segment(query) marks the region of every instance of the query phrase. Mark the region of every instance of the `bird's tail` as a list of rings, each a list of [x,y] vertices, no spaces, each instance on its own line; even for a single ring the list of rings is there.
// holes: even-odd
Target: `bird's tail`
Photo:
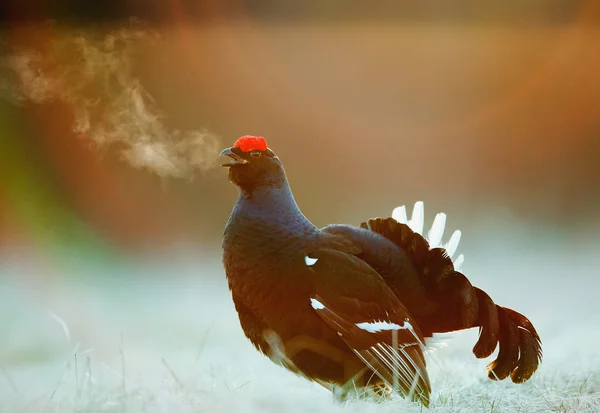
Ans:
[[[479,312],[476,294],[467,278],[459,271],[465,258],[462,254],[453,259],[461,237],[461,232],[456,230],[446,244],[441,244],[446,220],[446,214],[438,213],[431,228],[426,237],[422,235],[423,231],[424,213],[423,202],[416,202],[411,220],[407,219],[405,207],[396,208],[393,212],[393,218],[375,218],[362,223],[361,227],[381,235],[393,242],[406,253],[420,277],[420,281],[427,291],[430,298],[439,304],[443,304],[445,317],[441,318],[437,317],[437,331],[431,331],[423,330],[424,334],[436,332],[444,332],[456,330],[455,325],[458,318],[460,326],[473,326],[477,320]],[[440,324],[447,320],[453,320],[446,326]],[[403,285],[393,286],[402,289]]]
[[[442,213],[437,214],[428,235],[423,237],[424,210],[422,202],[416,202],[410,221],[403,206],[395,209],[391,218],[376,218],[362,223],[361,227],[382,235],[393,242],[407,254],[418,273],[429,297],[440,306],[434,314],[428,315],[417,321],[425,336],[475,327],[480,327],[480,336],[472,351],[477,358],[489,357],[499,343],[498,358],[488,365],[488,376],[492,379],[504,380],[509,374],[513,382],[521,383],[529,379],[536,370],[542,358],[541,341],[539,336],[529,319],[514,310],[496,305],[485,292],[473,286],[460,271],[465,257],[461,254],[454,258],[461,236],[461,231],[455,231],[447,243],[442,244],[446,215]]]

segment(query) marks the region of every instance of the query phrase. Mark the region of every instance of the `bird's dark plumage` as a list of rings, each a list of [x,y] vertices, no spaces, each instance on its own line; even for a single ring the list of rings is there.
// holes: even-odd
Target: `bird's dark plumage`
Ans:
[[[503,379],[510,374],[514,382],[526,381],[536,369],[541,355],[539,338],[528,319],[515,311],[498,306],[482,291],[473,287],[456,268],[444,248],[432,248],[418,232],[392,218],[370,220],[357,227],[334,225],[318,229],[302,214],[294,199],[281,162],[260,137],[242,137],[233,146],[221,152],[232,160],[228,163],[230,180],[239,187],[239,195],[224,232],[223,243],[225,268],[234,303],[244,332],[257,349],[289,369],[331,389],[340,397],[354,390],[371,392],[389,388],[428,406],[431,391],[424,355],[424,339],[435,333],[480,326],[481,336],[473,351],[477,357],[488,357],[500,342],[498,359],[490,365],[490,375]]]

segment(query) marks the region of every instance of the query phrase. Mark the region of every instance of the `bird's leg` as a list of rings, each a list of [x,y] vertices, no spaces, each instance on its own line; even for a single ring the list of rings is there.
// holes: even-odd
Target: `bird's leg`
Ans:
[[[362,390],[359,395],[361,398],[365,398],[372,399],[376,401],[381,402],[391,400],[394,392],[393,388],[373,373],[370,380],[375,377],[376,381],[373,383],[367,383]]]
[[[334,383],[331,386],[331,390],[334,401],[338,403],[343,403],[347,401],[348,401],[349,397],[352,393],[348,390],[347,383],[343,385],[339,385]]]
[[[344,367],[344,372],[346,381],[343,387],[346,392],[345,398],[347,399],[349,392],[360,398],[373,399],[377,401],[385,401],[391,399],[393,392],[392,387],[382,380],[376,373],[353,357],[347,357]]]
[[[345,356],[343,363],[344,369],[344,385],[334,384],[331,385],[331,389],[335,401],[342,403],[352,398],[359,398],[365,396],[370,396],[367,394],[368,382],[366,385],[362,383],[364,380],[364,374],[371,370],[353,356]],[[373,376],[376,373],[372,373]]]

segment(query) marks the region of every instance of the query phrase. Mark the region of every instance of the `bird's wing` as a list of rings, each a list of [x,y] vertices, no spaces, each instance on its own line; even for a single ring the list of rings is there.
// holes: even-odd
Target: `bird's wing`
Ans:
[[[314,289],[311,304],[316,313],[331,327],[365,364],[390,386],[401,394],[406,395],[427,405],[431,389],[422,350],[423,342],[422,334],[410,314],[377,273],[363,261],[353,255],[330,249],[321,249],[310,254],[310,267],[313,275]]]
[[[397,242],[398,237],[406,238],[407,233],[413,233],[406,225],[394,227],[398,234],[394,233],[395,237],[389,237],[387,233],[383,231],[378,232],[370,229],[340,224],[326,226],[322,230],[322,234],[330,235],[335,240],[343,239],[352,246],[353,250],[345,249],[341,250],[355,255],[377,271],[396,295],[411,312],[417,318],[434,314],[439,310],[439,304],[429,298],[427,287],[423,281],[423,277],[413,263],[411,255],[412,251],[403,249],[404,245]],[[422,245],[418,242],[415,247],[421,250]],[[333,245],[335,249],[340,249],[337,245]]]

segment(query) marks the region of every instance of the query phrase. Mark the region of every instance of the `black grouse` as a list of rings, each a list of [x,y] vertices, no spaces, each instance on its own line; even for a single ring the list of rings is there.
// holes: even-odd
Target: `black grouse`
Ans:
[[[393,217],[371,219],[356,227],[345,225],[333,225],[319,229],[302,214],[291,192],[282,163],[262,137],[244,136],[220,154],[228,156],[229,180],[239,187],[239,195],[225,229],[223,239],[223,260],[229,286],[242,328],[255,347],[275,362],[328,388],[341,400],[351,393],[362,395],[389,395],[393,391],[428,406],[431,389],[424,356],[426,338],[435,334],[479,326],[480,337],[472,352],[478,357],[489,357],[499,344],[498,358],[487,367],[490,378],[502,380],[509,375],[516,384],[525,381],[534,373],[541,359],[541,341],[531,322],[516,311],[496,305],[484,291],[474,288],[458,269],[462,256],[453,262],[451,258],[458,244],[460,232],[455,232],[447,246],[440,247],[446,215],[438,214],[427,239],[421,235],[423,228],[423,205],[417,202],[411,221],[407,219],[404,207],[395,209]]]

